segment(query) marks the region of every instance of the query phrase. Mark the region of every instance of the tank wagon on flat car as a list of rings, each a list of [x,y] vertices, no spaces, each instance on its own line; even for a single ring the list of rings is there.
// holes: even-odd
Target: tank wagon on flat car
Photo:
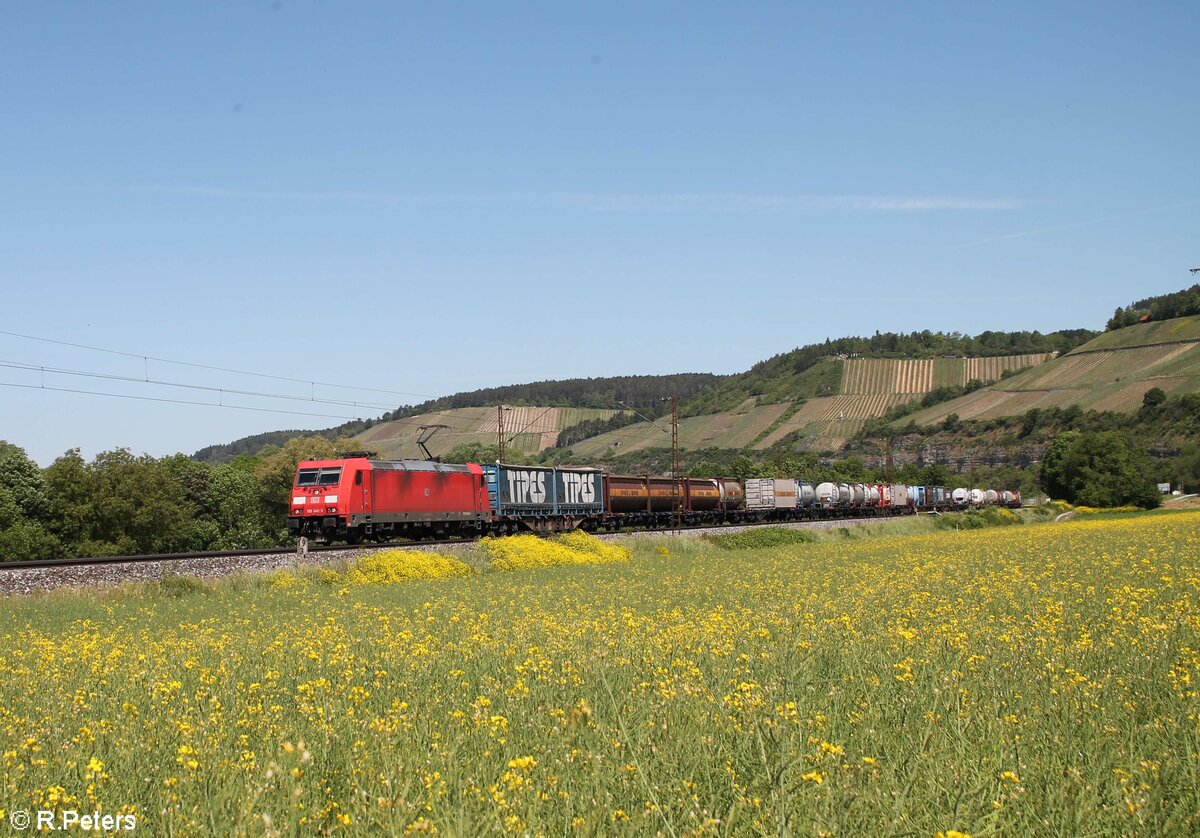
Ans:
[[[321,541],[405,538],[468,537],[524,531],[613,530],[630,527],[660,528],[670,526],[800,520],[812,518],[888,515],[936,512],[991,503],[1020,507],[1020,493],[886,484],[812,483],[788,478],[765,478],[742,481],[726,478],[676,478],[610,474],[594,468],[516,466],[504,464],[452,464],[415,460],[390,461],[353,457],[341,459],[308,461],[299,463],[289,505],[288,533]]]

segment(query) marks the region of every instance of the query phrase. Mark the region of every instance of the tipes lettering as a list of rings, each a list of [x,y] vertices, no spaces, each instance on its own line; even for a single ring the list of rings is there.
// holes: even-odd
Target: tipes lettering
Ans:
[[[564,491],[563,504],[589,504],[595,502],[595,482],[594,475],[565,472],[562,473]]]
[[[520,471],[510,470],[508,474],[510,502],[516,504],[524,503],[541,504],[546,502],[545,472],[535,471]]]
[[[509,470],[507,476],[509,487],[509,502],[515,504],[546,504],[549,499],[546,483],[547,472],[533,471]],[[564,504],[594,504],[597,498],[596,475],[585,473],[560,472],[562,491],[559,501]]]

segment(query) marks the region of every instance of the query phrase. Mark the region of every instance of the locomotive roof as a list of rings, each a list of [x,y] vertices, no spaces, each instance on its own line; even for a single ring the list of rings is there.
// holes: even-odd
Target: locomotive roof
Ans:
[[[389,470],[419,472],[462,473],[469,473],[471,470],[469,466],[461,464],[451,464],[422,460],[369,460],[372,470]]]

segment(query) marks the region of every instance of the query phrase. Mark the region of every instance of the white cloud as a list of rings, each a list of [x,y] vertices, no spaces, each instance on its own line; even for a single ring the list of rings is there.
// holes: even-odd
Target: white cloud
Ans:
[[[1196,200],[1190,200],[1182,202],[1097,218],[1026,230],[1013,232],[955,245],[950,249],[960,249],[1009,240],[1034,236],[1055,232],[1139,217],[1156,213],[1193,206],[1200,202]]]

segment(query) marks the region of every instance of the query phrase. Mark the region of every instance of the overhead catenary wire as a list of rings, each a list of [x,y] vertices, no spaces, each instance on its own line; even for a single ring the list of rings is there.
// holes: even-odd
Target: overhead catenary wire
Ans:
[[[477,426],[483,418],[471,419],[446,415],[453,409],[490,409],[490,406],[474,406],[470,408],[450,408],[392,420],[396,424],[410,423],[420,417],[433,417],[445,422],[460,421],[476,427],[472,430],[460,429],[438,434],[438,438],[455,437],[487,437],[495,432]],[[619,402],[615,404],[573,406],[583,409],[611,411],[615,413],[631,412],[641,416],[632,408]],[[562,409],[562,406],[551,406],[544,409],[522,428],[506,438],[506,442],[512,442],[551,410]],[[415,441],[417,434],[403,434],[373,439],[371,443],[400,442]],[[641,417],[658,429],[670,433],[651,420]]]
[[[17,361],[0,360],[0,368],[6,368],[74,377],[79,377],[198,390],[209,392],[264,398],[336,405],[357,408],[367,408],[388,410],[393,407],[387,404],[329,399],[312,396],[298,396],[185,383],[104,373],[100,373],[37,365]]]
[[[51,386],[0,382],[0,386],[27,389],[40,390],[147,401],[259,412],[350,420],[360,419],[359,417],[335,414],[329,414],[238,405],[135,395],[57,387]]]
[[[515,440],[517,436],[523,433],[549,412],[558,408],[552,406],[545,409],[535,417],[527,423],[520,429],[507,438],[506,442],[511,442]]]
[[[402,396],[417,396],[425,398],[433,398],[427,394],[317,381],[273,374],[228,368],[217,366],[163,358],[144,353],[138,353],[92,346],[61,340],[30,335],[0,329],[1,335],[103,353],[138,359],[142,359],[147,366],[148,377],[148,361],[229,373],[325,387],[329,387]]]

